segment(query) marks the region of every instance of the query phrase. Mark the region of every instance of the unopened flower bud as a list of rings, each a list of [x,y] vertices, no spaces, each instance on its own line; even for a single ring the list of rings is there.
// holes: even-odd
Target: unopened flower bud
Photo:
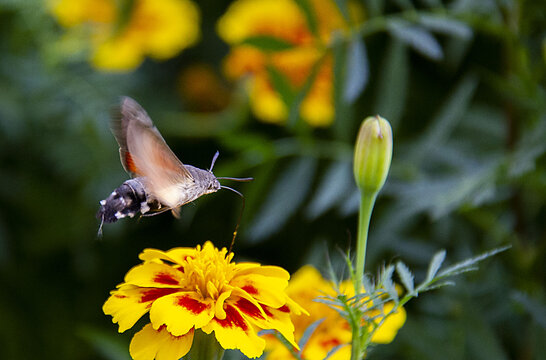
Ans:
[[[392,131],[389,122],[385,119],[379,116],[367,118],[362,122],[356,142],[354,156],[354,174],[357,185],[362,191],[373,193],[377,193],[382,187],[386,179],[390,166],[392,155]]]

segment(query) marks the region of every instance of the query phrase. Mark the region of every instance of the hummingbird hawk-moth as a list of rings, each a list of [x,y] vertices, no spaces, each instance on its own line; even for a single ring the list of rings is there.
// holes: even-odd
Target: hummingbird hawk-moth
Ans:
[[[122,97],[120,105],[112,118],[112,131],[119,145],[119,152],[122,165],[131,177],[115,190],[105,199],[100,201],[100,207],[97,213],[97,217],[101,222],[99,234],[103,223],[112,223],[126,217],[133,217],[139,213],[143,216],[150,216],[171,210],[174,216],[179,217],[180,207],[198,198],[203,195],[215,192],[222,188],[231,190],[242,196],[239,192],[219,183],[218,179],[227,179],[241,181],[249,181],[253,178],[218,178],[213,174],[212,169],[219,153],[215,153],[210,168],[205,170],[189,165],[184,165],[169,147],[144,109],[134,100],[128,97]]]

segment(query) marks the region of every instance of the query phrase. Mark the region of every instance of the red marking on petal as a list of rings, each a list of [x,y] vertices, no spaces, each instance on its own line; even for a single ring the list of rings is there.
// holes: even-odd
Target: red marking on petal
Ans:
[[[142,303],[156,300],[157,299],[164,296],[180,291],[180,289],[166,288],[151,288],[144,291],[141,296],[140,302]]]
[[[288,306],[287,305],[283,305],[283,306],[277,309],[278,310],[282,312],[288,313],[289,311],[290,313],[290,310]]]
[[[167,285],[178,285],[179,283],[180,282],[171,275],[172,274],[164,273],[159,273],[154,277],[153,281],[159,283]]]
[[[116,298],[123,299],[123,298],[127,298],[127,297],[126,295],[118,294],[116,294],[112,295]]]
[[[270,317],[274,316],[273,315],[269,310],[269,307],[264,305],[262,305],[262,308],[267,316]]]
[[[232,306],[228,305],[225,310],[226,310],[226,318],[222,320],[216,319],[219,325],[225,328],[235,328],[233,327],[239,328],[246,332],[249,328],[247,324],[244,320],[240,313]]]
[[[253,304],[248,300],[243,298],[240,298],[235,304],[235,305],[240,311],[249,316],[255,318],[264,319],[264,317],[260,311],[258,307]]]
[[[251,295],[255,295],[259,293],[258,289],[251,285],[246,285],[241,288],[241,289],[245,291],[249,294]]]
[[[177,298],[176,306],[177,305],[182,306],[191,312],[195,314],[198,314],[202,312],[207,308],[207,304],[205,304],[188,296],[182,296]]]
[[[320,342],[320,345],[324,347],[329,349],[342,344],[342,343],[339,339],[335,338],[330,338],[332,339],[325,340]]]

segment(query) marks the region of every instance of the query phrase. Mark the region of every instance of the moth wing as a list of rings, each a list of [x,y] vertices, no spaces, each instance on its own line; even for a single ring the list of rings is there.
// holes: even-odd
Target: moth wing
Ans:
[[[115,137],[120,146],[120,155],[123,166],[132,176],[142,176],[146,178],[147,189],[162,203],[170,207],[176,207],[178,198],[178,186],[191,183],[194,179],[187,169],[170,149],[146,112],[137,102],[125,96],[122,100],[118,115],[113,117],[112,128]]]

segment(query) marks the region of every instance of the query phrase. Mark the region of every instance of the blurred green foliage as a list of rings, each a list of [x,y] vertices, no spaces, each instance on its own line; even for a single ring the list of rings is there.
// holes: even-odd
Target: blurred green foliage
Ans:
[[[459,278],[455,287],[445,288],[417,299],[408,307],[408,320],[393,344],[374,348],[370,359],[546,359],[546,311],[546,99],[545,86],[546,3],[538,0],[421,0],[363,1],[368,17],[356,33],[333,43],[334,58],[336,119],[331,128],[316,130],[300,126],[296,117],[285,127],[262,124],[251,117],[243,90],[232,84],[230,105],[215,113],[194,113],[178,93],[180,71],[194,63],[210,63],[218,72],[227,49],[214,32],[215,22],[230,2],[201,0],[203,41],[168,62],[146,61],[136,72],[124,74],[96,73],[83,59],[63,59],[53,45],[62,32],[40,2],[0,0],[0,320],[0,359],[126,359],[130,334],[119,335],[101,309],[103,301],[146,247],[165,249],[212,241],[218,246],[228,246],[242,202],[226,190],[203,198],[183,208],[181,220],[165,215],[105,225],[103,239],[97,239],[98,223],[94,216],[99,202],[126,179],[117,154],[117,146],[108,126],[109,110],[121,94],[132,96],[147,110],[181,161],[206,169],[216,149],[221,151],[215,172],[216,176],[254,176],[253,183],[233,185],[246,195],[246,207],[235,249],[236,259],[251,259],[284,267],[293,272],[307,262],[322,268],[326,250],[347,249],[354,238],[359,197],[351,173],[352,147],[361,119],[376,112],[391,121],[394,135],[393,163],[388,181],[376,204],[368,245],[367,271],[399,258],[418,271],[416,279],[424,278],[428,261],[437,250],[445,247],[452,262],[500,245],[511,244],[512,249],[482,264],[479,272]],[[344,10],[344,0],[335,1]]]

